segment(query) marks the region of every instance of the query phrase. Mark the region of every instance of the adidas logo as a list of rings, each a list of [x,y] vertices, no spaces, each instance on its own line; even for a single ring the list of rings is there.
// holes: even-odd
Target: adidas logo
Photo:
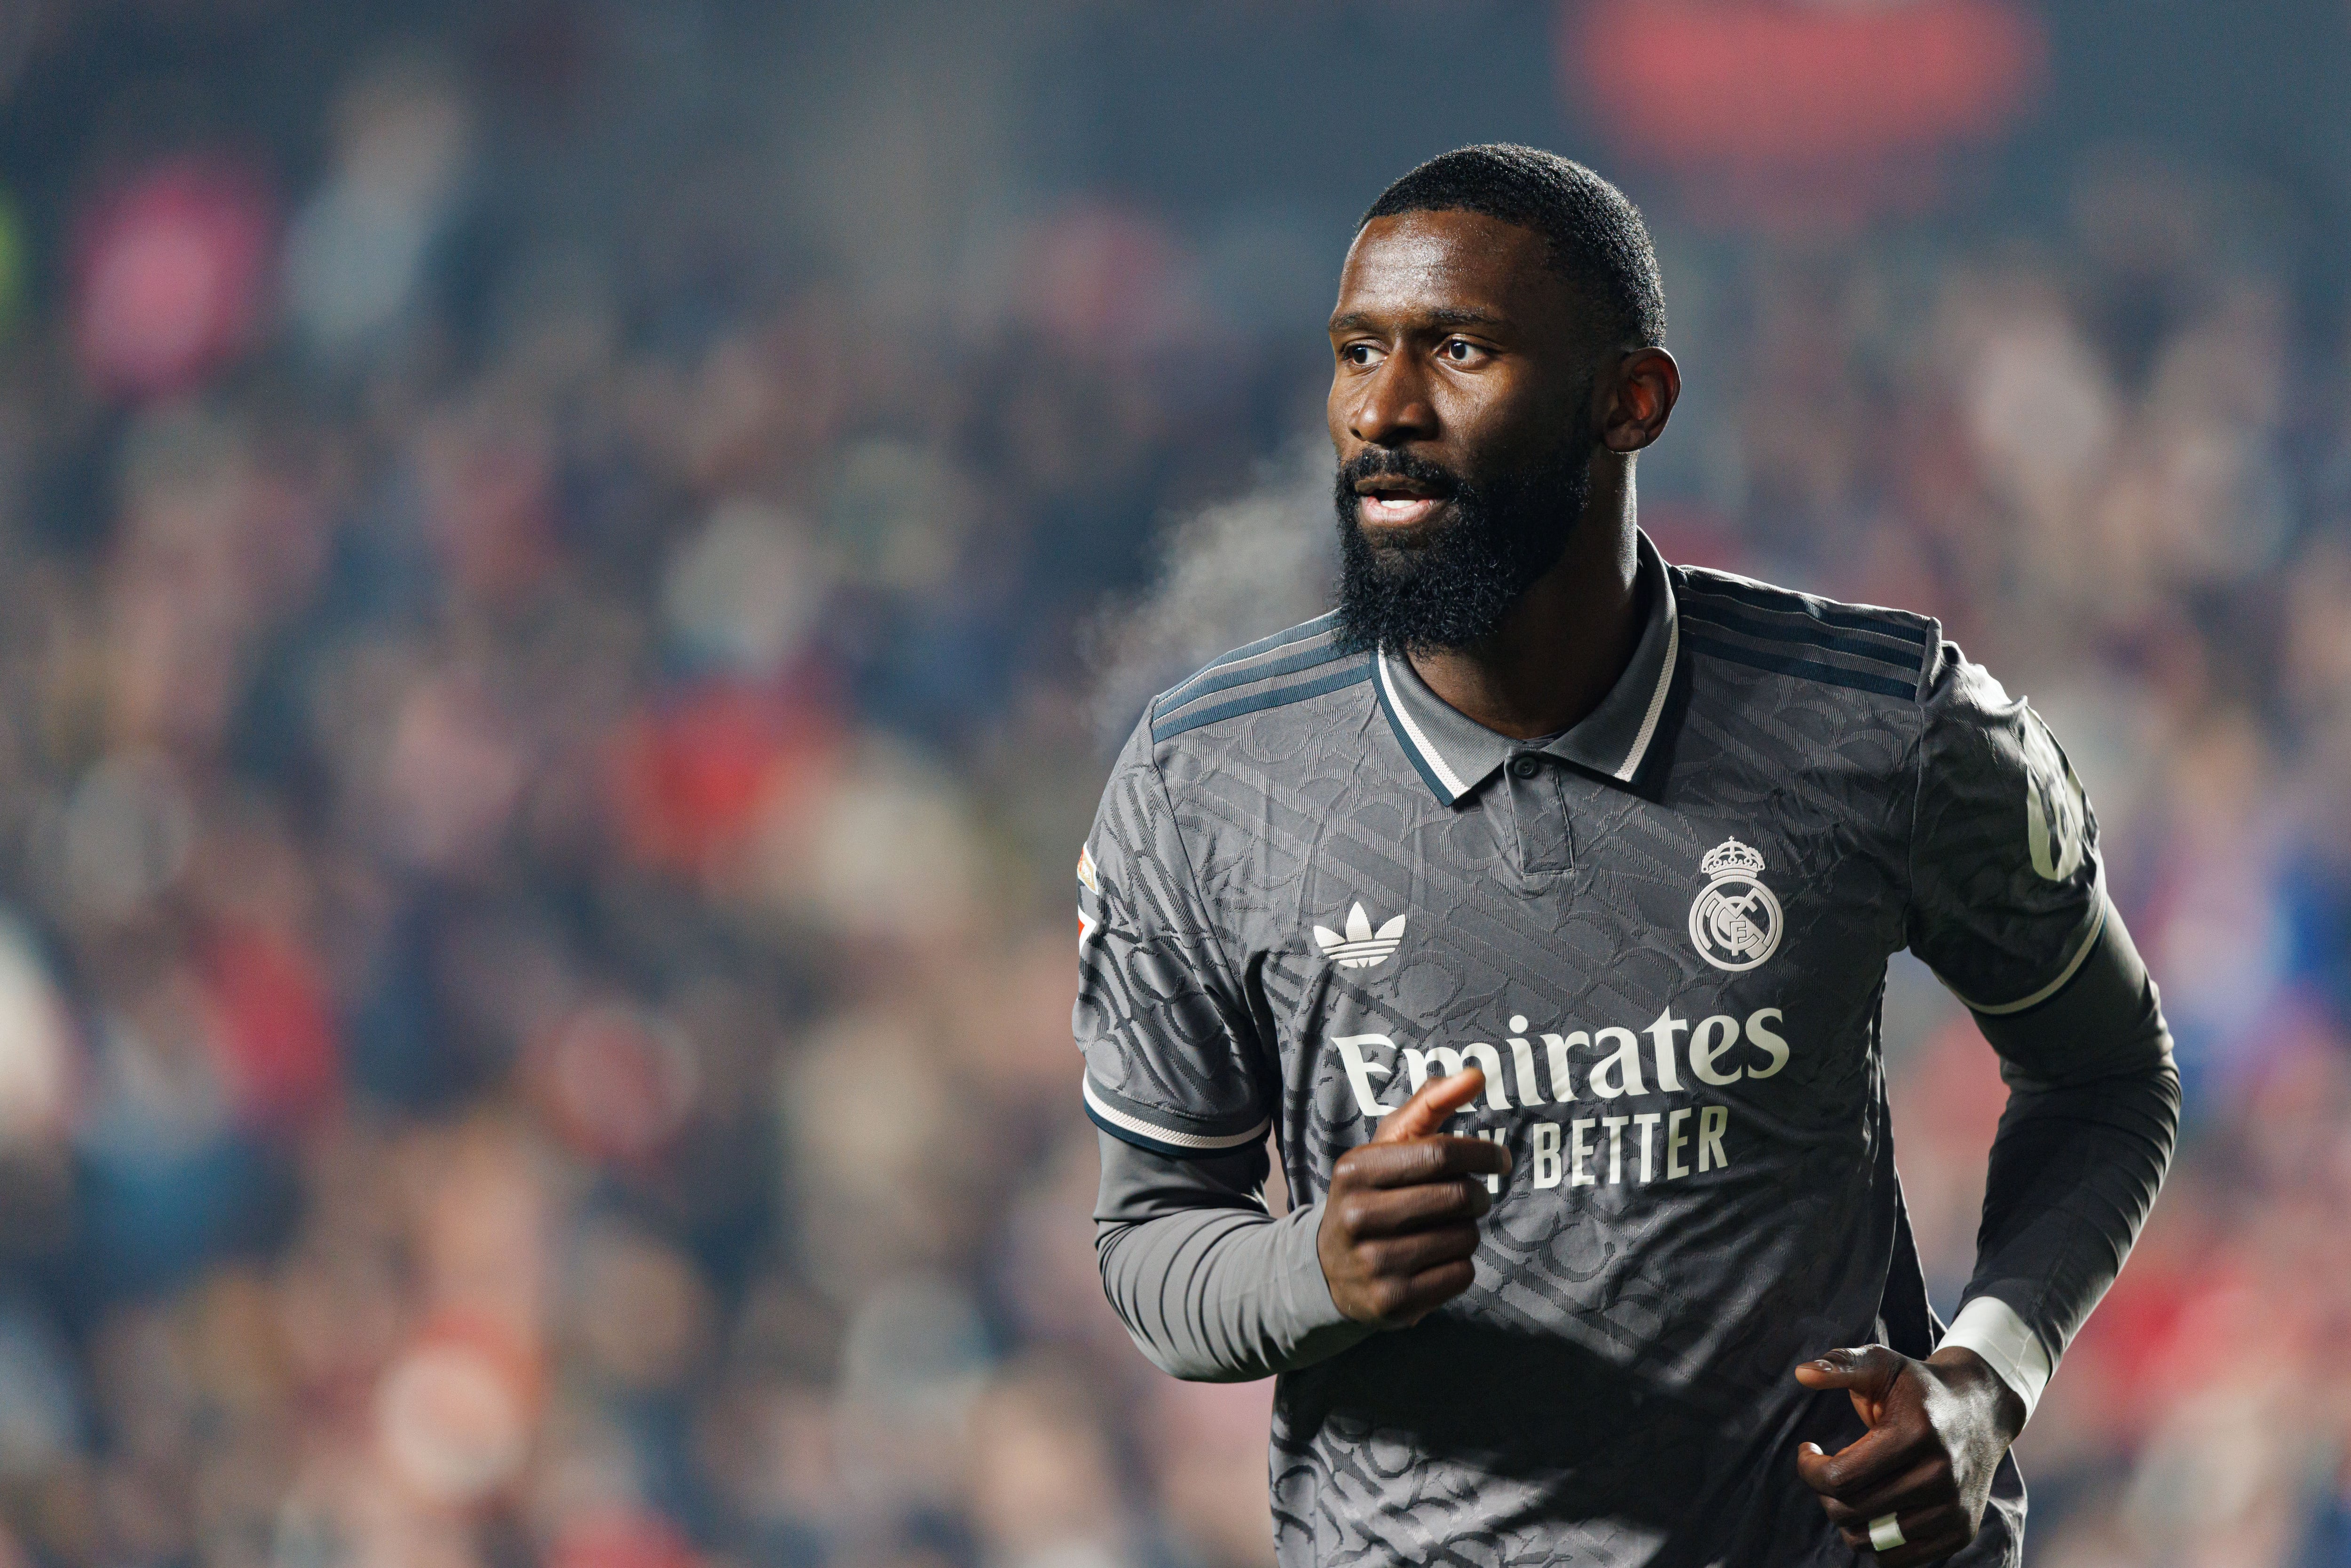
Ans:
[[[1312,932],[1323,953],[1345,968],[1364,968],[1376,966],[1390,957],[1400,944],[1407,917],[1400,915],[1379,927],[1375,933],[1363,904],[1357,901],[1348,914],[1344,936],[1317,924]]]

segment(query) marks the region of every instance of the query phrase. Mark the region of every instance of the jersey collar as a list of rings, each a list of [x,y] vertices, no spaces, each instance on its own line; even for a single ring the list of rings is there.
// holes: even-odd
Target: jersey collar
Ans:
[[[1637,571],[1647,590],[1648,614],[1630,663],[1601,704],[1580,722],[1538,747],[1485,728],[1450,706],[1429,688],[1402,654],[1383,648],[1374,654],[1374,686],[1397,740],[1428,788],[1446,806],[1455,805],[1521,751],[1543,751],[1617,785],[1631,785],[1655,740],[1673,677],[1678,649],[1678,618],[1669,575],[1646,533],[1636,530]]]

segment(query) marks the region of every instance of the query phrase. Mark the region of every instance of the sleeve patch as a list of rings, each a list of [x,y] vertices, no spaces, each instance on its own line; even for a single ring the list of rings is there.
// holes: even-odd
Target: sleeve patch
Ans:
[[[2025,807],[2030,856],[2034,872],[2046,882],[2064,882],[2081,866],[2085,852],[2085,797],[2073,768],[2039,716],[2027,707],[2021,731],[2025,762]]]

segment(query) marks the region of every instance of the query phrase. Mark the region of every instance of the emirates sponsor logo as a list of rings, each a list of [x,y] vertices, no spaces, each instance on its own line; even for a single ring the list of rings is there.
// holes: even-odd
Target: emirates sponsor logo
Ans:
[[[1608,1025],[1592,1030],[1539,1030],[1523,1013],[1511,1015],[1502,1040],[1412,1045],[1378,1032],[1331,1037],[1352,1096],[1366,1124],[1374,1124],[1430,1079],[1477,1067],[1485,1074],[1485,1098],[1461,1113],[1547,1111],[1558,1120],[1514,1117],[1469,1134],[1513,1147],[1531,1189],[1671,1183],[1733,1165],[1737,1142],[1728,1089],[1773,1078],[1790,1064],[1792,1050],[1782,1009],[1771,1006],[1737,1016],[1679,1017],[1669,1008],[1644,1029]],[[1503,1181],[1495,1176],[1487,1185],[1499,1194]]]

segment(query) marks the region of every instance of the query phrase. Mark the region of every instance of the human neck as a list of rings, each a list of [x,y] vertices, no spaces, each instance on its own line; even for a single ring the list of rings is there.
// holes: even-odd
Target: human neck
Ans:
[[[1489,637],[1463,647],[1409,650],[1410,664],[1439,698],[1480,726],[1513,738],[1532,739],[1552,735],[1580,722],[1599,706],[1630,664],[1642,626],[1632,476],[1622,472],[1614,485],[1598,483],[1561,559],[1519,598]]]

